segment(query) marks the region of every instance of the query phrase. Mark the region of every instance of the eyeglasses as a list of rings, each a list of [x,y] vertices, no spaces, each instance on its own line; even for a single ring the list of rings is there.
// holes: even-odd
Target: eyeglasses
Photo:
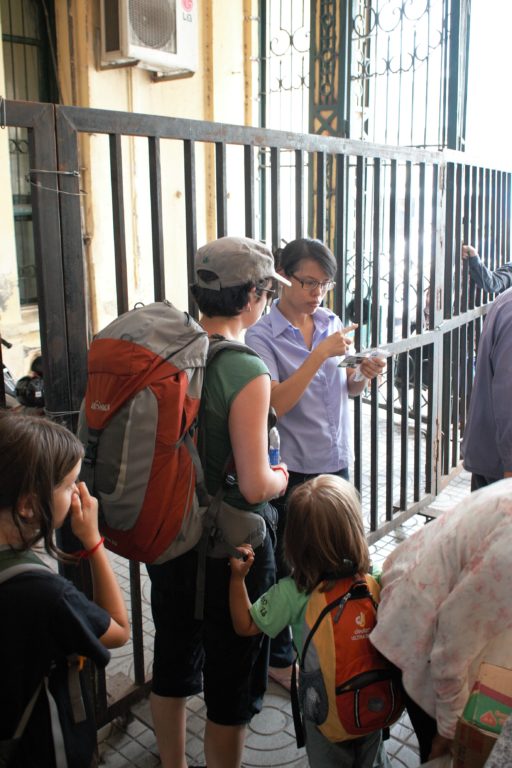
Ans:
[[[308,279],[302,280],[294,275],[292,274],[288,276],[290,276],[300,284],[303,290],[308,290],[306,291],[312,292],[318,289],[322,292],[326,292],[332,289],[336,284],[336,282],[332,280],[329,280],[322,282],[312,279]]]
[[[263,293],[267,293],[266,302],[267,306],[271,304],[276,293],[277,292],[273,289],[269,288],[258,288],[256,291],[256,296],[261,297]]]

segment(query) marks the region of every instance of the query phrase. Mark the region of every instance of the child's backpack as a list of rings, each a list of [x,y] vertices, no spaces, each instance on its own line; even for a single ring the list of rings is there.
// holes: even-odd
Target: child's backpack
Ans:
[[[337,580],[331,590],[322,593],[318,587],[312,592],[306,608],[304,626],[304,640],[300,664],[298,694],[296,682],[292,681],[292,701],[298,746],[304,746],[304,740],[301,716],[315,724],[326,738],[334,742],[349,740],[372,733],[390,725],[398,719],[404,708],[400,671],[383,657],[371,643],[369,636],[376,623],[377,605],[379,586],[369,574],[366,578],[350,577]]]
[[[126,558],[147,563],[158,564],[182,554],[197,545],[202,536],[207,541],[206,554],[212,554],[210,531],[222,538],[221,526],[216,526],[217,509],[222,505],[223,487],[212,501],[208,496],[196,443],[202,385],[206,364],[226,347],[256,354],[243,344],[208,335],[189,314],[164,301],[138,307],[120,316],[94,337],[89,350],[87,388],[79,419],[78,435],[86,448],[81,477],[99,501],[101,531],[110,550]],[[261,530],[265,526],[261,517],[245,512],[243,522]],[[224,556],[233,552],[226,542],[222,549]],[[250,540],[243,537],[237,544]],[[205,538],[205,525],[210,526]]]

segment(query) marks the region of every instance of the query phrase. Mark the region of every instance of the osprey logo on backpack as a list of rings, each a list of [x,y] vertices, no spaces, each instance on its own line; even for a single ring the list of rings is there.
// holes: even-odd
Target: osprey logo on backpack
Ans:
[[[376,623],[377,601],[380,588],[369,574],[365,579],[350,577],[337,580],[329,591],[322,593],[318,587],[311,595],[305,611],[304,641],[301,659],[298,698],[296,687],[292,699],[298,746],[304,745],[300,712],[304,718],[315,723],[323,735],[331,741],[338,742],[360,737],[379,730],[394,723],[404,710],[403,693],[399,671],[379,653],[369,640],[369,636]]]

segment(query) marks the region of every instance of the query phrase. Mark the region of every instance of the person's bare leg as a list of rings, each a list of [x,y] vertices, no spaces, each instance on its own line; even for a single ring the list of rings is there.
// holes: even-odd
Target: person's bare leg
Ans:
[[[230,726],[220,725],[207,720],[206,724],[204,740],[204,750],[207,768],[240,768],[245,740],[246,726],[244,725]]]
[[[162,768],[188,768],[185,754],[186,734],[186,698],[164,697],[151,693],[150,698],[152,717],[159,750]]]

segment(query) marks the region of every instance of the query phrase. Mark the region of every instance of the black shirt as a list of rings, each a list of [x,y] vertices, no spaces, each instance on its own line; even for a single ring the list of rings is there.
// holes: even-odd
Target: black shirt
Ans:
[[[96,729],[89,701],[84,695],[88,719],[76,726],[72,721],[68,690],[68,656],[73,653],[85,656],[101,668],[107,665],[111,653],[97,640],[108,628],[111,620],[109,614],[89,600],[67,580],[56,574],[33,571],[17,575],[0,585],[0,615],[1,619],[0,640],[0,739],[11,739],[27,704],[43,677],[48,674],[50,689],[57,703],[69,764],[75,768],[89,765],[95,747]],[[54,768],[55,763],[47,697],[42,689],[24,734],[14,764],[20,768]],[[13,557],[11,550],[2,550],[0,554],[0,566]]]

